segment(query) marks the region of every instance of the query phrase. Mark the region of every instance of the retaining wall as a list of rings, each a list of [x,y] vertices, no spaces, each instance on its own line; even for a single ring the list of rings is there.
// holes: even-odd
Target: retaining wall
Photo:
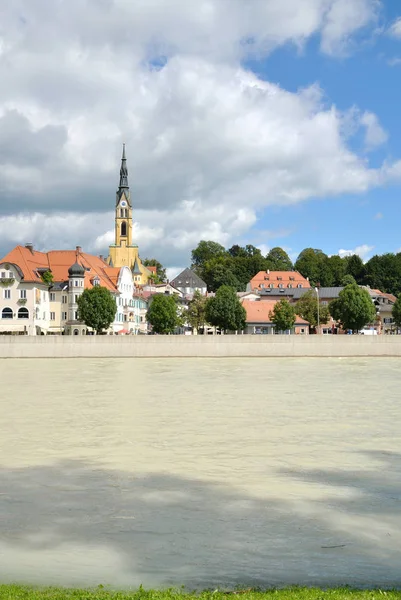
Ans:
[[[36,336],[28,337],[0,336],[0,358],[34,358],[115,357],[294,357],[298,356],[317,357],[401,356],[401,336],[320,336],[314,335],[304,336],[278,335],[274,336],[228,335],[222,336],[131,336],[124,337],[110,336],[86,336],[82,337],[66,336]]]

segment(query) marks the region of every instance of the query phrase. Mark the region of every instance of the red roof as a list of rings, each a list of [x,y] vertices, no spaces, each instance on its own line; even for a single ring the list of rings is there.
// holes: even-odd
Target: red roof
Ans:
[[[246,323],[272,323],[271,319],[269,315],[278,301],[271,300],[257,301],[247,300],[243,300],[242,305],[246,311]],[[296,325],[308,325],[309,323],[305,320],[298,316],[296,316]]]

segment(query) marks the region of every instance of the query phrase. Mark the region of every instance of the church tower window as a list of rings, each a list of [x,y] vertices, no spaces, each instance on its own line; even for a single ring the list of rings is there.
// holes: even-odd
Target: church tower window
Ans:
[[[121,223],[121,235],[122,237],[126,237],[127,233],[127,224],[125,221]]]

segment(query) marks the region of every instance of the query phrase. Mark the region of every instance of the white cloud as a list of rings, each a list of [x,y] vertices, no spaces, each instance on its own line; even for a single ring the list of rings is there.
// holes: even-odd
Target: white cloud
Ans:
[[[311,36],[319,35],[323,53],[343,53],[356,33],[376,19],[378,3],[374,0],[256,0],[250,4],[241,0],[154,0],[142,3],[136,0],[76,0],[50,4],[45,0],[18,0],[17,6],[7,2],[1,10],[0,51],[0,193],[4,207],[16,213],[0,219],[1,244],[31,241],[40,247],[80,245],[103,252],[112,239],[114,191],[117,182],[121,141],[126,141],[136,224],[134,234],[142,255],[154,254],[170,265],[186,264],[189,251],[202,238],[211,238],[226,245],[235,242],[257,224],[257,214],[269,205],[298,203],[311,198],[363,192],[401,174],[396,162],[375,170],[349,147],[344,128],[344,114],[324,102],[324,93],[316,84],[292,93],[241,68],[239,60],[246,55],[263,56],[284,43],[302,47]],[[369,143],[378,144],[385,134],[373,113],[368,112],[354,127],[365,127]]]
[[[383,217],[383,213],[379,212],[374,216],[375,221],[376,220],[381,220]]]
[[[399,18],[396,18],[394,22],[393,22],[388,30],[389,35],[393,36],[391,37],[401,38],[401,17],[397,17]]]
[[[376,115],[373,113],[366,111],[361,117],[361,124],[366,127],[365,136],[365,145],[368,150],[374,149],[376,147],[381,145],[387,141],[389,135],[385,131],[381,126]]]
[[[374,246],[371,246],[367,244],[363,244],[363,245],[358,246],[352,250],[348,250],[340,249],[338,252],[339,256],[344,257],[348,256],[357,255],[364,261],[368,260],[369,256],[374,248]]]
[[[388,59],[387,64],[390,66],[397,66],[401,65],[401,57],[394,57],[390,59]]]

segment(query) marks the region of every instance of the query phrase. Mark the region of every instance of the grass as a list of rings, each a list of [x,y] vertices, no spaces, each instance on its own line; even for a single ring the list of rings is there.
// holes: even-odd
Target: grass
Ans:
[[[378,589],[370,590],[355,590],[347,588],[339,588],[324,590],[313,588],[300,588],[296,587],[278,590],[241,590],[229,592],[214,590],[199,592],[187,592],[183,590],[170,589],[161,591],[141,589],[129,592],[107,590],[102,585],[95,589],[82,590],[78,589],[50,588],[39,588],[16,585],[0,585],[0,600],[90,600],[237,600],[401,600],[401,591],[383,591]]]

